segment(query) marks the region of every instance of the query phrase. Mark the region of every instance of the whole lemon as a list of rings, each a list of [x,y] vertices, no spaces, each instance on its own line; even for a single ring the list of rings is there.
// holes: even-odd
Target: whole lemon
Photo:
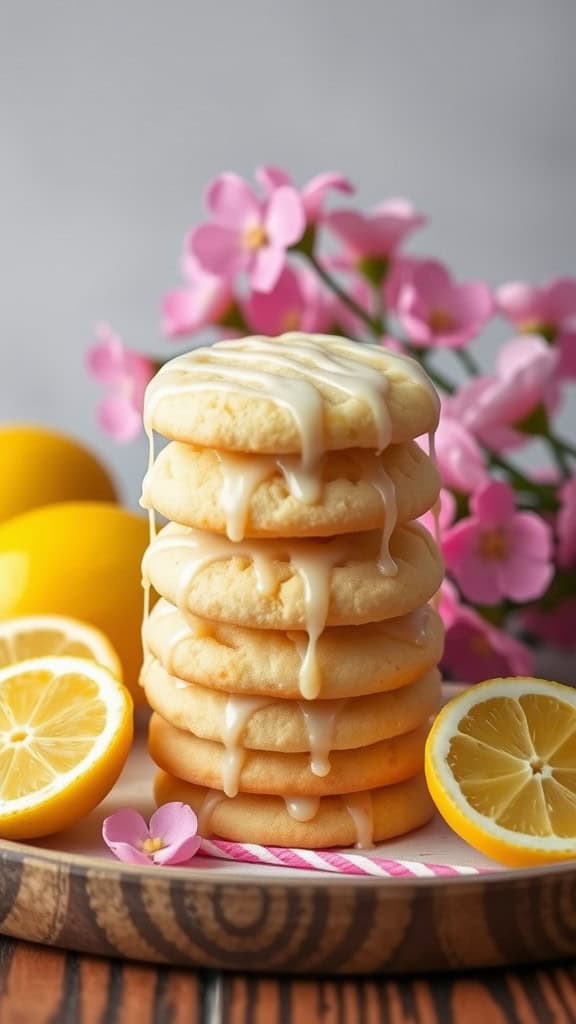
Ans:
[[[94,455],[75,440],[48,429],[31,425],[15,424],[0,427],[0,522],[33,508],[57,502],[72,500],[92,500],[115,501],[116,491],[110,476]]]
[[[106,634],[120,657],[125,681],[134,696],[141,701],[137,680],[142,659],[140,634],[143,604],[140,563],[148,540],[148,528],[145,518],[113,504],[101,502],[67,502],[35,509],[0,524],[0,618],[32,614],[64,614],[92,624]]]

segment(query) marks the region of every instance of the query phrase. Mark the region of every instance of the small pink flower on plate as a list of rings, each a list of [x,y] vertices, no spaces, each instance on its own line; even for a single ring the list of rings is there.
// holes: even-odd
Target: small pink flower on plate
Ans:
[[[88,370],[95,379],[109,388],[109,393],[97,406],[97,416],[100,428],[120,442],[129,442],[137,436],[141,429],[142,423],[141,416],[143,405],[145,388],[154,373],[154,366],[150,359],[126,347],[119,336],[114,333],[108,326],[104,325],[97,330],[96,342],[86,353],[86,363]]]
[[[210,182],[206,194],[206,204],[213,220],[194,229],[190,236],[190,250],[204,271],[230,282],[241,272],[246,271],[250,285],[254,290],[268,292],[274,287],[286,262],[286,250],[300,240],[305,228],[305,213],[300,195],[293,187],[284,185],[275,189],[264,199],[260,199],[243,178],[233,173],[224,173]]]
[[[516,511],[514,490],[507,483],[493,482],[474,495],[470,501],[472,515],[461,520],[444,533],[442,548],[447,567],[463,593],[469,600],[488,605],[497,604],[504,598],[525,602],[539,597],[546,589],[554,573],[552,558],[552,532],[550,527],[538,514]]]
[[[555,380],[557,353],[540,337],[523,336],[512,339],[503,345],[498,354],[495,374],[477,377],[466,384],[453,396],[445,402],[448,415],[462,424],[484,444],[496,452],[526,444],[527,435],[516,428],[541,405],[549,412],[553,412],[558,402],[558,390]]]
[[[308,223],[312,224],[321,220],[324,215],[324,205],[329,192],[334,191],[345,194],[354,194],[354,187],[347,177],[339,172],[324,172],[315,176],[299,191]],[[290,175],[282,169],[271,165],[264,165],[257,168],[255,176],[266,194],[270,194],[276,189],[283,186],[289,186],[294,187],[294,183]]]
[[[343,251],[338,258],[341,266],[357,267],[365,258],[389,258],[400,245],[412,232],[425,223],[425,217],[417,211],[411,203],[404,199],[391,199],[380,204],[367,214],[351,209],[343,209],[329,213],[325,218],[326,224],[343,245]]]
[[[494,311],[494,301],[489,287],[482,281],[458,283],[453,280],[447,268],[437,261],[429,260],[417,262],[398,289],[396,304],[397,315],[411,342],[419,346],[430,347],[461,348],[478,334]]]
[[[163,299],[163,317],[162,324],[164,333],[171,338],[177,338],[194,333],[207,326],[217,325],[230,309],[233,299],[232,291],[228,282],[203,270],[191,254],[186,252],[183,261],[183,269],[187,282],[187,286],[168,293]]]
[[[178,802],[170,802],[159,807],[152,815],[149,826],[141,815],[133,809],[122,809],[103,820],[102,835],[106,844],[115,856],[123,862],[135,864],[175,865],[187,862],[196,854],[200,846],[201,838],[197,833],[198,823],[196,814],[188,805]]]
[[[576,378],[576,278],[555,278],[543,286],[533,286],[523,282],[513,282],[500,287],[497,292],[497,307],[500,313],[520,330],[540,334],[549,339],[559,349],[558,373],[560,377]]]

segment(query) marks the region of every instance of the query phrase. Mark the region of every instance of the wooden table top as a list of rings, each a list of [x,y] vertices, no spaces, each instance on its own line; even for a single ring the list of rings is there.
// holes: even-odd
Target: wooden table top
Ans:
[[[62,952],[0,937],[0,1024],[221,1024],[376,1024],[576,1024],[576,965],[420,978],[329,980],[227,975],[206,971],[190,971],[127,963]]]

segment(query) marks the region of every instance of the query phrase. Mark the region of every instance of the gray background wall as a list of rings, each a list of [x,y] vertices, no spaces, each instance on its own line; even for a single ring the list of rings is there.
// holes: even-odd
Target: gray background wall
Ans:
[[[107,455],[133,502],[144,459],[143,444],[121,449],[98,434],[92,412],[98,389],[83,375],[83,355],[95,323],[107,318],[131,344],[152,352],[177,351],[158,332],[161,293],[177,282],[181,238],[201,213],[201,191],[208,178],[223,168],[249,174],[257,162],[278,162],[301,180],[321,169],[342,169],[357,181],[365,205],[388,195],[406,194],[431,215],[432,223],[413,248],[442,255],[461,276],[480,275],[494,283],[517,276],[538,280],[556,272],[575,272],[576,204],[576,0],[366,0],[323,0],[196,2],[192,0],[49,0],[5,0],[0,4],[1,216],[2,292],[0,342],[0,419],[39,419],[77,433]]]

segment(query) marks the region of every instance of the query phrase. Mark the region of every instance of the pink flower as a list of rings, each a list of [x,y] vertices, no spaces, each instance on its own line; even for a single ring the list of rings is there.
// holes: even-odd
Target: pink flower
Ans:
[[[305,268],[297,268],[286,264],[272,291],[266,293],[252,292],[244,304],[244,316],[253,331],[272,336],[295,330],[323,333],[335,323],[335,301],[326,293],[315,274]]]
[[[399,289],[396,308],[398,317],[410,340],[418,346],[458,348],[463,346],[479,333],[488,319],[493,315],[494,303],[490,289],[483,281],[472,281],[459,284],[454,281],[446,267],[435,260],[417,262],[408,279]]]
[[[470,500],[471,516],[461,520],[445,532],[442,547],[447,566],[463,593],[469,600],[489,605],[499,603],[504,597],[521,602],[535,599],[545,591],[554,573],[552,561],[552,532],[550,527],[539,515],[529,512],[518,512],[515,506],[514,491],[507,483],[493,482],[474,495]]]
[[[566,569],[576,567],[576,475],[564,483],[560,490],[560,499],[561,503],[556,522],[558,541],[557,559],[560,566]]]
[[[185,253],[183,261],[183,270],[188,282],[187,287],[172,291],[165,296],[163,302],[163,331],[169,338],[176,338],[193,333],[207,326],[217,325],[230,309],[233,301],[232,289],[227,281],[204,271],[190,253]]]
[[[135,864],[175,865],[189,861],[199,849],[201,838],[197,833],[197,816],[189,806],[183,803],[171,802],[160,806],[151,816],[149,828],[142,816],[133,809],[121,809],[104,820],[102,828],[103,839],[114,855],[123,862]]]
[[[497,292],[497,306],[500,313],[521,331],[541,334],[555,344],[559,350],[558,373],[560,377],[576,377],[576,278],[557,278],[540,287],[520,282],[512,282],[501,287]]]
[[[99,403],[97,410],[97,418],[101,428],[120,442],[132,441],[138,434],[141,428],[141,415],[146,385],[154,374],[154,367],[152,361],[144,356],[125,347],[121,339],[108,326],[104,325],[97,329],[97,342],[86,353],[86,362],[88,370],[99,382],[108,386],[111,392]]]
[[[558,354],[540,337],[516,337],[503,345],[498,354],[495,374],[477,377],[461,388],[456,395],[447,400],[446,408],[450,417],[460,422],[486,446],[496,451],[521,445],[526,442],[526,435],[516,428],[542,404],[550,413],[557,406],[558,390],[554,379]]]
[[[330,191],[335,191],[346,194],[353,194],[355,190],[349,179],[339,172],[325,172],[315,176],[300,190],[300,194],[307,220],[310,225],[322,219],[324,215],[324,203]],[[255,175],[265,194],[269,195],[276,189],[283,186],[289,186],[294,187],[294,183],[289,174],[280,168],[270,165],[264,165],[257,168]]]
[[[262,201],[243,179],[233,173],[225,173],[214,179],[207,188],[206,204],[214,221],[195,228],[190,237],[190,249],[204,271],[228,281],[233,280],[240,272],[246,271],[252,289],[266,292],[273,288],[285,264],[287,249],[301,238],[305,227],[305,214],[300,196],[292,186],[278,187]]]
[[[530,675],[535,671],[531,653],[522,643],[488,623],[471,608],[460,605],[447,627],[442,665],[450,674],[453,679],[473,683],[492,678],[505,677],[511,675]]]
[[[489,478],[482,451],[475,438],[462,423],[443,412],[435,436],[435,445],[437,464],[444,485],[464,494],[469,494],[488,484]]]
[[[337,238],[342,242],[344,250],[339,259],[340,264],[349,267],[356,267],[367,258],[388,258],[414,230],[425,223],[425,217],[416,211],[412,204],[403,199],[391,199],[376,206],[370,214],[364,214],[355,210],[347,209],[330,212],[325,219],[326,223]]]
[[[444,533],[453,523],[456,513],[456,502],[454,497],[451,492],[443,488],[440,492],[438,501],[439,503],[437,513],[438,532],[441,538]],[[435,537],[436,532],[436,523],[434,511],[430,510],[420,517],[418,521]]]
[[[525,628],[532,634],[547,644],[567,650],[576,650],[576,596],[572,596],[550,609],[541,608],[533,605],[522,612],[522,621]]]

